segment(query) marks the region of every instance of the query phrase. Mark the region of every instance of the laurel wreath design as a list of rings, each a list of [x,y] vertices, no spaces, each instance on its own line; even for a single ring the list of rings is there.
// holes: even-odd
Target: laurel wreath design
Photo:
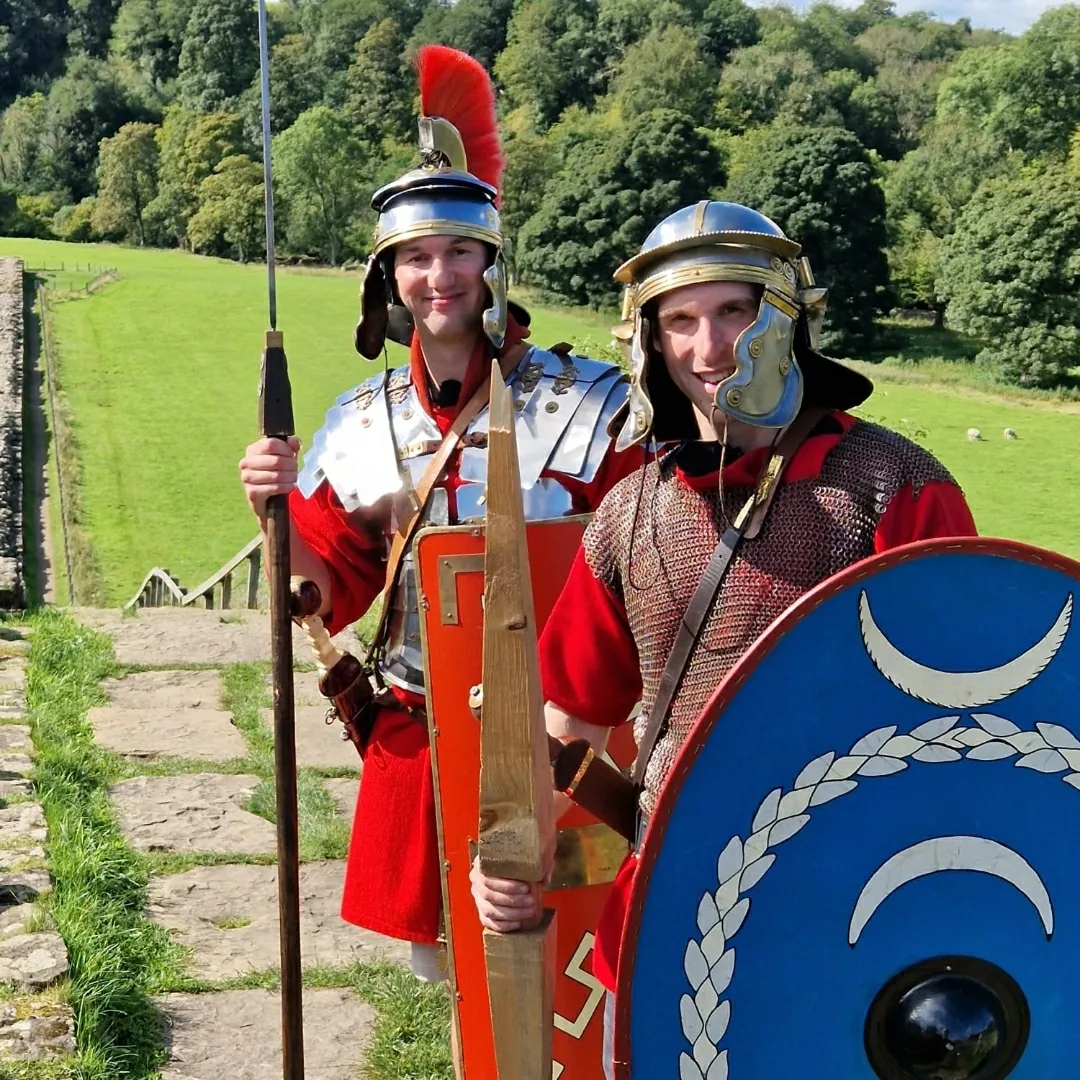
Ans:
[[[718,890],[704,892],[696,914],[701,940],[690,939],[684,955],[684,970],[693,992],[680,998],[681,1028],[693,1051],[680,1054],[680,1080],[728,1080],[728,1051],[719,1048],[730,1024],[732,1007],[725,995],[735,972],[735,950],[730,943],[744,923],[751,907],[747,894],[765,875],[777,857],[770,851],[798,833],[810,821],[810,811],[856,789],[860,779],[890,776],[905,770],[911,760],[933,765],[963,760],[1000,761],[1019,755],[1014,765],[1048,774],[1066,773],[1061,779],[1080,791],[1080,741],[1066,728],[1048,723],[1037,723],[1034,731],[1024,731],[1011,721],[991,713],[970,713],[976,727],[957,726],[961,716],[945,716],[927,721],[906,734],[897,734],[897,726],[881,727],[859,739],[845,756],[829,752],[814,759],[799,773],[791,790],[775,789],[764,798],[753,817],[749,838],[733,836],[717,859]]]

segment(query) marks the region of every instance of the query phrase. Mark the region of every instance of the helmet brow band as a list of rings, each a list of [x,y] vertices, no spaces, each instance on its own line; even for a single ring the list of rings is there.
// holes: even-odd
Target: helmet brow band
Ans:
[[[799,315],[799,309],[785,298],[769,288],[767,292],[767,301],[783,312],[791,319],[797,319]]]

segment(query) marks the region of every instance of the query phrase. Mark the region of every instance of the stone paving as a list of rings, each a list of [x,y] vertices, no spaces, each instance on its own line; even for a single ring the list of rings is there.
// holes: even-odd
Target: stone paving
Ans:
[[[280,1075],[280,997],[263,990],[242,990],[200,995],[168,994],[158,999],[164,1020],[165,1043],[171,1060],[161,1073],[163,1080],[266,1080]],[[305,990],[303,1001],[305,1024],[305,1076],[310,1080],[353,1080],[357,1075],[353,1065],[366,1046],[375,1017],[373,1010],[347,989]]]
[[[224,664],[268,659],[269,617],[264,612],[243,610],[214,610],[159,608],[140,609],[137,615],[129,616],[112,609],[75,608],[71,611],[87,625],[109,635],[113,639],[117,663],[165,668],[197,664]],[[345,630],[333,639],[339,646],[359,656],[362,647],[352,630]],[[310,656],[309,646],[302,630],[294,625],[293,650],[296,659],[306,659]]]
[[[269,633],[266,615],[245,611],[144,610],[129,618],[112,611],[78,609],[81,621],[113,637],[118,662],[154,667],[103,683],[110,702],[87,715],[96,740],[139,768],[153,766],[154,773],[117,782],[109,792],[121,831],[136,850],[213,859],[214,864],[151,877],[147,914],[190,950],[187,973],[215,984],[279,968],[276,866],[251,863],[249,857],[271,858],[276,852],[275,826],[249,809],[249,799],[264,781],[250,769],[247,741],[222,706],[220,667],[233,662],[266,658]],[[280,1075],[280,997],[267,990],[220,990],[202,994],[167,993],[157,999],[169,1061],[162,1071],[162,1080],[253,1080]],[[323,967],[378,960],[408,963],[408,945],[346,924],[339,913],[345,862],[322,861],[301,864],[301,950],[304,967]],[[352,1080],[375,1021],[374,1011],[349,989],[305,990],[305,1061],[308,1080]],[[298,764],[319,770],[342,819],[351,821],[359,784],[359,761],[353,748],[339,738],[340,725],[324,724],[326,708],[312,672],[297,672],[295,682]],[[28,749],[0,731],[0,784],[5,783],[7,762]],[[5,932],[18,938],[19,918],[12,914],[10,932],[0,919],[0,975],[3,979]],[[23,829],[30,843],[36,821],[27,809],[12,827]],[[12,882],[7,894],[31,896],[34,883]],[[298,635],[293,644],[297,660],[307,660],[306,645]],[[336,640],[355,653],[360,646],[350,633]],[[0,1057],[8,1051],[0,1011]],[[272,716],[265,711],[261,724],[272,733]],[[7,877],[0,863],[0,897]],[[184,669],[200,663],[216,669]]]
[[[75,1020],[69,1007],[39,994],[68,974],[68,955],[64,942],[36,901],[52,888],[49,873],[44,869],[48,829],[41,805],[33,800],[33,744],[25,713],[25,641],[17,631],[5,626],[0,644],[0,981],[11,984],[21,998],[0,1005],[0,1075],[4,1060],[40,1061],[67,1056],[75,1051]]]
[[[150,885],[150,917],[173,930],[177,939],[194,950],[190,970],[202,979],[222,981],[277,967],[279,950],[276,867],[256,865],[222,865],[201,867],[177,874],[156,878]],[[303,863],[300,874],[302,954],[305,964],[321,965],[408,958],[402,944],[344,923],[339,914],[344,865],[336,862]]]

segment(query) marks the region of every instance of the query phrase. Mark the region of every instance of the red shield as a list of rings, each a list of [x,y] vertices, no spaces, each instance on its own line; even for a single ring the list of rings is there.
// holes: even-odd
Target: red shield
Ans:
[[[484,528],[459,526],[422,531],[415,544],[440,840],[443,858],[444,921],[461,1057],[459,1065],[465,1080],[497,1080],[482,932],[470,891],[469,874],[478,834],[480,774],[480,728],[469,706],[470,689],[481,682],[483,632]],[[602,1010],[603,990],[591,971],[591,952],[597,917],[627,848],[626,841],[577,806],[560,823],[556,870],[544,904],[557,912],[559,976],[556,987],[553,1080],[601,1080]],[[587,518],[569,518],[526,525],[536,618],[541,630],[564,583],[579,546]],[[615,763],[625,768],[634,758],[631,724],[616,730],[608,750]]]

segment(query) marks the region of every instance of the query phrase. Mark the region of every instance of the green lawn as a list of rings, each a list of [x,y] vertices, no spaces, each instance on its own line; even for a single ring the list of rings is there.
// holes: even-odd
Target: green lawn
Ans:
[[[112,604],[128,600],[151,565],[167,565],[186,587],[194,585],[233,555],[254,533],[254,523],[243,501],[236,466],[246,444],[255,437],[259,356],[266,323],[265,269],[171,252],[0,238],[0,255],[19,255],[31,266],[65,267],[61,288],[78,288],[93,276],[86,264],[117,267],[122,277],[91,297],[55,303],[52,309],[62,385],[69,398],[78,445],[87,521]],[[970,496],[981,530],[1080,555],[1080,498],[1080,465],[1073,450],[1080,432],[1080,415],[1040,403],[998,402],[951,385],[946,392],[885,380],[863,413],[915,434],[951,468]],[[359,358],[350,344],[358,306],[358,274],[285,270],[278,277],[279,319],[290,363],[298,433],[307,441],[335,396],[380,368]],[[534,308],[532,339],[543,345],[559,340],[600,345],[609,342],[608,318],[585,312]],[[979,427],[988,441],[968,443],[966,430]],[[1006,425],[1016,429],[1020,439],[1006,442],[1001,435]],[[400,363],[405,351],[394,347],[390,361]]]
[[[85,495],[86,517],[111,604],[128,600],[151,565],[166,565],[190,587],[221,565],[255,534],[254,522],[243,501],[236,467],[245,447],[257,434],[257,389],[262,335],[267,325],[265,269],[171,252],[0,238],[0,255],[19,255],[32,267],[65,268],[55,287],[73,290],[88,281],[87,263],[117,267],[122,279],[90,297],[52,304],[61,384],[71,403]],[[297,430],[306,442],[336,396],[382,367],[359,358],[350,344],[358,307],[358,275],[332,272],[278,271],[279,327],[284,331],[294,395]],[[588,325],[557,312],[539,312],[534,322],[534,339],[548,344],[560,339],[607,341],[609,336],[599,319]],[[403,363],[405,350],[392,345],[391,363]]]
[[[1075,405],[1058,407],[988,400],[986,395],[966,395],[954,387],[936,390],[885,381],[885,371],[871,399],[857,412],[915,437],[945,463],[966,492],[981,534],[1010,537],[1080,558],[1080,410]],[[978,428],[985,441],[968,441],[967,429]],[[1004,439],[1005,427],[1016,430],[1017,440]]]

